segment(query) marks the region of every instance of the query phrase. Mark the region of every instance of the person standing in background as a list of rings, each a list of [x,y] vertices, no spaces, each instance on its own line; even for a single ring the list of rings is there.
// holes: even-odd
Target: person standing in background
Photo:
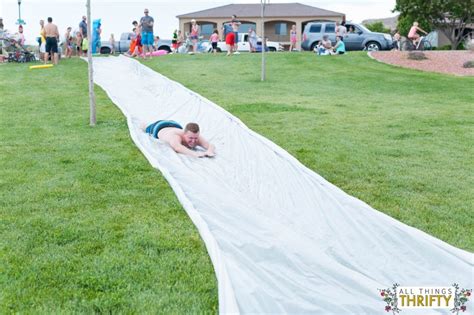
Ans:
[[[115,40],[113,32],[110,36],[110,39],[109,39],[111,47],[111,51],[110,54],[113,55],[115,54]]]
[[[25,37],[23,32],[24,30],[23,31],[23,26],[20,24],[18,28],[18,42],[20,46],[24,46],[25,42]]]
[[[82,16],[82,19],[80,23],[79,24],[79,30],[81,34],[80,39],[79,47],[81,47],[81,52],[85,57],[84,53],[83,44],[84,39],[87,39],[87,18],[86,16]]]
[[[248,39],[250,52],[256,52],[257,42],[257,36],[255,30],[251,27],[249,30]]]
[[[151,59],[151,53],[153,52],[154,36],[153,31],[154,23],[154,19],[150,16],[149,15],[149,11],[148,9],[144,9],[144,13],[145,15],[141,18],[140,22],[141,32],[141,40],[143,48],[143,58],[145,59],[147,55],[148,52]]]
[[[401,36],[398,30],[395,30],[395,33],[392,38],[393,38],[393,50],[400,50],[400,44]]]
[[[241,24],[242,23],[238,20],[236,15],[232,15],[232,17],[231,24],[234,35],[234,40],[233,53],[236,54],[240,54],[238,51],[238,40],[239,42],[238,34],[239,28]]]
[[[82,42],[83,40],[82,33],[81,31],[77,31],[76,36],[76,52],[78,57],[81,57],[82,53]]]
[[[296,25],[292,25],[292,29],[290,31],[290,44],[289,51],[291,52],[296,48],[297,36]]]
[[[51,57],[52,61],[56,66],[58,63],[58,43],[59,33],[58,29],[56,25],[52,23],[53,19],[50,17],[48,17],[48,23],[44,28],[46,40],[46,46],[45,57],[44,59],[45,65],[48,61],[50,52],[52,54]]]
[[[79,24],[79,29],[81,33],[82,37],[83,38],[87,37],[87,17],[85,16],[83,16],[81,22]]]
[[[82,42],[86,37],[87,39],[87,18],[86,16],[82,16],[82,19],[80,23],[79,24],[79,30],[81,33],[81,41],[80,46],[82,50]]]
[[[217,52],[219,37],[218,31],[216,28],[213,33],[211,35],[209,41],[211,42],[213,53],[216,54]]]
[[[65,32],[64,45],[65,57],[70,58],[71,58],[72,54],[72,48],[73,44],[72,42],[73,40],[71,34],[72,28],[70,27],[68,27],[66,33]]]
[[[178,54],[180,51],[180,47],[185,41],[184,37],[181,30],[178,30],[177,48],[177,50]]]
[[[175,29],[172,36],[172,52],[175,53],[177,52],[178,44],[178,31]]]
[[[40,60],[42,60],[44,59],[45,47],[46,42],[44,26],[44,20],[40,20],[39,22],[40,26],[40,34],[38,42],[39,42],[39,54]]]
[[[336,22],[336,37],[341,37],[342,42],[347,34],[347,29],[342,23]]]
[[[196,22],[197,21],[193,19],[192,21],[191,19],[191,29],[190,38],[192,42],[193,52],[194,53],[198,52],[197,51],[197,44],[199,36],[200,31],[199,26]]]

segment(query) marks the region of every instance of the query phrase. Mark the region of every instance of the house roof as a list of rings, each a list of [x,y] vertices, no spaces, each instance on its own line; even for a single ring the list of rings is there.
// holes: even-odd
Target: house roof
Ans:
[[[278,17],[309,17],[344,16],[344,14],[298,3],[274,3],[265,5],[265,17],[271,18]],[[179,18],[196,18],[200,19],[207,18],[216,18],[229,17],[235,14],[238,19],[253,17],[260,17],[261,13],[261,4],[231,4],[222,6],[200,11],[185,14],[176,16]]]

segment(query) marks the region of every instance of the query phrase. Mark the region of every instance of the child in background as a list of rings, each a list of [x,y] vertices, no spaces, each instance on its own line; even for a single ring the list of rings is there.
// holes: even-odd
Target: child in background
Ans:
[[[181,45],[183,44],[185,40],[181,30],[178,30],[178,39],[177,43],[178,51],[180,46]]]
[[[76,52],[78,57],[81,57],[82,53],[82,43],[83,41],[82,34],[79,30],[76,34],[76,48],[77,52]]]
[[[155,51],[157,51],[159,47],[159,42],[160,38],[159,36],[155,36],[154,38],[153,49]]]
[[[178,44],[178,31],[175,29],[172,36],[172,52],[175,53],[177,52]]]
[[[212,45],[212,49],[214,54],[218,53],[217,52],[217,48],[219,39],[218,31],[216,28],[212,34],[211,33],[210,39],[209,39]]]
[[[73,39],[71,35],[71,32],[72,28],[70,27],[68,27],[66,32],[64,40],[65,39],[64,43],[65,49],[65,57],[70,58],[71,58],[72,54],[73,44]]]
[[[18,30],[18,34],[19,40],[18,38],[18,42],[22,47],[25,43],[25,37],[23,32],[24,30],[23,31],[23,26],[21,25],[20,24]]]
[[[401,36],[398,30],[396,30],[394,35],[393,36],[393,49],[396,50],[400,50],[400,44]]]
[[[293,25],[291,30],[290,31],[290,44],[289,51],[292,52],[296,47],[297,38],[296,25]]]
[[[89,37],[84,37],[82,41],[82,52],[83,56],[87,56],[89,43],[88,38]]]
[[[418,26],[419,25],[418,22],[415,21],[410,29],[409,33],[407,37],[411,40],[412,40],[414,45],[418,48],[418,42],[419,44],[420,35],[416,32],[420,31],[426,35],[429,34]]]
[[[131,43],[130,52],[131,50],[131,57],[137,57],[141,55],[142,55],[143,52],[141,40],[141,35],[140,28],[138,27],[133,29],[133,30],[135,33],[135,41],[134,39]]]
[[[114,35],[113,32],[110,36],[110,37],[109,41],[111,46],[111,50],[110,54],[113,55],[115,54],[115,42]]]
[[[197,53],[198,39],[199,39],[200,31],[200,27],[197,23],[195,19],[192,19],[191,22],[191,28],[190,39],[192,43],[193,51],[191,52],[196,53]]]

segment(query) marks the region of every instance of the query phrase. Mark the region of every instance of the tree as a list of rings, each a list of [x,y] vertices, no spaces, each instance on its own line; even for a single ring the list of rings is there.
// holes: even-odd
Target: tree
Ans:
[[[378,22],[368,23],[370,24],[365,24],[365,27],[371,31],[375,32],[386,33],[391,33],[391,31],[390,29],[385,27],[383,23],[384,22],[379,21]]]
[[[446,35],[450,42],[452,49],[456,49],[463,39],[463,34],[467,24],[472,23],[474,7],[474,0],[433,0],[429,1],[423,0],[396,0],[396,4],[394,11],[400,12],[398,27],[401,34],[407,34],[407,28],[415,21],[420,23],[421,28],[436,29]]]

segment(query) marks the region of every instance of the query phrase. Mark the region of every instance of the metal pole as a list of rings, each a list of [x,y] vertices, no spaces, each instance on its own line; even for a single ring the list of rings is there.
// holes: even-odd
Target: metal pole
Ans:
[[[90,125],[95,127],[96,123],[96,109],[94,89],[93,72],[92,48],[92,39],[91,16],[91,7],[90,0],[87,0],[87,28],[88,50],[88,66],[89,88],[90,114]]]
[[[24,22],[21,18],[21,6],[22,0],[19,0],[17,1],[18,5],[18,11],[19,17],[17,21],[17,24],[20,25],[26,25],[25,20]]]
[[[264,14],[265,4],[266,0],[261,0],[261,18],[262,38],[262,50],[261,55],[262,53],[262,59],[261,64],[262,62],[261,69],[261,81],[265,81],[266,76],[265,61],[265,40],[264,21]]]

